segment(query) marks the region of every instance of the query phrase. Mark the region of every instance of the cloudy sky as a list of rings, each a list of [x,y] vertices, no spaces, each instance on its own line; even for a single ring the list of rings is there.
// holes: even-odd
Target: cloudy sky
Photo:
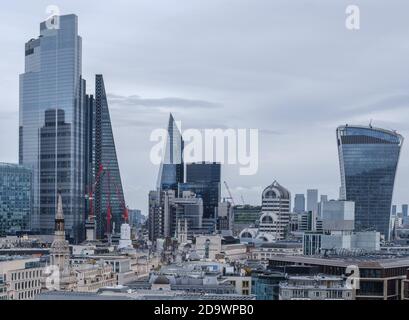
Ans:
[[[246,202],[258,205],[263,187],[277,180],[294,194],[304,192],[308,188],[316,188],[333,198],[337,198],[340,181],[335,129],[340,124],[367,124],[396,130],[409,138],[409,5],[408,0],[368,0],[364,1],[324,0],[119,0],[19,1],[1,3],[0,28],[2,32],[0,68],[0,162],[18,162],[18,76],[24,70],[24,42],[39,35],[39,22],[46,18],[45,7],[57,4],[63,14],[74,13],[78,15],[80,33],[83,38],[83,75],[88,81],[88,91],[92,93],[95,73],[103,73],[108,94],[115,137],[127,202],[132,208],[140,208],[146,213],[148,191],[155,186],[158,168],[150,162],[149,155],[153,143],[149,139],[152,130],[166,126],[171,111],[184,128],[256,128],[260,130],[260,160],[258,173],[253,176],[240,176],[237,166],[223,166],[223,180],[227,180],[237,203],[243,195]],[[409,148],[403,147],[395,190],[395,203],[409,202]],[[361,12],[361,30],[348,31],[345,26],[345,9],[350,4],[359,5]]]

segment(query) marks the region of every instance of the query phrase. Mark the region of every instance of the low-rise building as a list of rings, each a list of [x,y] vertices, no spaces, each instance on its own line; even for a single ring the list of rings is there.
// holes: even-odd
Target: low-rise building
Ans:
[[[7,299],[12,300],[30,300],[34,299],[36,295],[40,293],[42,286],[41,280],[42,280],[44,268],[39,258],[17,258],[0,262],[0,278],[2,278],[6,288]]]
[[[279,284],[279,300],[354,300],[354,290],[346,285],[345,277],[335,276],[317,275],[315,276],[290,276],[284,281]]]

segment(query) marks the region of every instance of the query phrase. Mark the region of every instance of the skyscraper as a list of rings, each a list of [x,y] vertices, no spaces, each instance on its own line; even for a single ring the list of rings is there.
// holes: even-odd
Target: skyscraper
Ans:
[[[294,200],[294,212],[299,213],[305,212],[305,195],[303,194],[296,194]]]
[[[403,141],[403,137],[395,132],[378,128],[358,126],[346,126],[337,127],[337,139],[339,155],[341,178],[341,195],[342,199],[355,202],[355,228],[357,231],[370,230],[374,230],[378,231],[386,237],[384,238],[389,238],[389,234],[391,210],[391,204],[396,172],[401,148]]]
[[[402,207],[402,216],[404,217],[408,217],[408,204],[403,204]]]
[[[163,160],[160,166],[158,177],[157,188],[159,190],[166,190],[168,189],[175,190],[177,193],[178,183],[184,183],[184,169],[183,156],[184,142],[180,131],[176,123],[172,114],[170,114],[168,125],[166,147]]]
[[[149,215],[148,219],[149,239],[154,242],[158,238],[171,236],[171,220],[169,206],[170,201],[177,196],[179,184],[184,182],[184,169],[183,156],[184,142],[180,131],[176,123],[172,114],[170,114],[167,131],[167,136],[164,155],[159,170],[156,190],[150,191],[149,196]]]
[[[289,191],[282,186],[275,180],[271,185],[265,188],[262,195],[262,213],[260,220],[259,228],[261,232],[265,232],[271,234],[275,240],[279,240],[284,239],[288,231],[290,219],[291,195]]]
[[[54,216],[56,209],[57,190],[61,189],[63,203],[65,214],[65,225],[68,236],[76,242],[83,240],[84,228],[84,126],[85,82],[82,78],[82,40],[78,33],[78,18],[74,15],[65,15],[59,17],[57,25],[50,25],[49,21],[40,24],[40,36],[27,42],[25,46],[25,71],[20,77],[19,163],[33,169],[33,209],[31,217],[31,226],[33,230],[48,234],[52,234],[54,230]]]
[[[316,189],[308,189],[307,192],[307,209],[308,213],[310,211],[316,213],[317,209],[318,201],[318,190]]]
[[[93,145],[93,159],[92,164],[93,172],[93,176],[92,180],[95,185],[94,204],[96,221],[97,225],[96,232],[98,238],[104,238],[105,234],[110,232],[115,224],[115,232],[119,232],[121,224],[124,222],[124,216],[127,209],[125,203],[119,166],[108,104],[103,77],[102,75],[96,75],[95,90],[95,98],[91,113],[95,119],[87,122],[91,124],[88,135]],[[99,176],[100,171],[103,167],[103,173]],[[96,181],[97,177],[100,178]],[[108,217],[109,213],[111,217]]]
[[[190,191],[196,194],[196,196],[203,199],[203,219],[215,219],[216,210],[220,202],[221,196],[221,163],[201,162],[199,163],[190,163],[186,165],[186,183],[179,184],[179,197],[185,191]]]

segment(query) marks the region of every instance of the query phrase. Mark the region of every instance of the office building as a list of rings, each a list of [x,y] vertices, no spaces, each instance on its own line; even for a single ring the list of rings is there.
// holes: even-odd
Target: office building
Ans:
[[[254,226],[259,220],[261,215],[261,206],[254,206],[246,205],[244,206],[235,206],[233,209],[234,218],[233,231],[234,235],[238,235],[246,228]]]
[[[294,200],[294,210],[292,210],[296,213],[301,213],[305,212],[305,195],[303,194],[296,194]]]
[[[318,200],[318,190],[316,189],[308,189],[307,192],[307,209],[308,213],[310,211],[315,213],[317,212]]]
[[[353,288],[353,293],[356,300],[399,300],[401,295],[402,280],[406,278],[407,271],[409,267],[409,258],[382,254],[371,254],[369,255],[362,255],[346,256],[342,255],[314,256],[316,257],[295,255],[290,256],[282,255],[273,256],[269,261],[269,268],[274,268],[280,266],[285,266],[300,265],[316,267],[319,274],[338,276],[351,275],[356,275],[351,278],[354,282],[359,280]]]
[[[52,234],[54,229],[54,216],[56,209],[57,190],[61,188],[66,216],[67,235],[75,242],[81,241],[84,236],[84,202],[84,177],[85,173],[84,154],[85,138],[84,134],[85,108],[85,82],[82,78],[82,40],[78,33],[78,18],[74,15],[63,15],[57,19],[59,23],[58,28],[50,28],[48,23],[44,22],[40,24],[40,36],[27,42],[25,46],[25,71],[20,77],[19,163],[33,170],[33,210],[30,223],[33,230],[46,234]]]
[[[184,167],[183,158],[184,142],[180,131],[172,114],[170,114],[167,131],[167,137],[164,155],[163,159],[161,163],[158,176],[157,187],[158,190],[166,190],[170,189],[177,192],[178,184],[184,182]]]
[[[354,293],[351,287],[347,285],[346,277],[340,276],[317,275],[311,276],[302,276],[290,275],[286,280],[281,282],[279,286],[279,300],[354,300]]]
[[[30,217],[32,206],[32,170],[26,167],[14,164],[0,163],[0,235],[10,235],[29,230],[30,226]]]
[[[408,204],[403,204],[402,207],[402,216],[404,217],[408,217]]]
[[[96,75],[95,88],[95,99],[92,113],[94,118],[92,122],[93,127],[89,128],[90,134],[94,134],[92,141],[94,146],[93,159],[92,163],[93,171],[91,182],[91,186],[95,184],[94,203],[94,214],[96,221],[96,233],[98,238],[101,239],[112,232],[119,233],[120,227],[124,221],[126,214],[126,208],[118,159],[115,144],[107,98],[105,89],[104,80],[102,75]]]
[[[290,217],[291,195],[289,191],[282,186],[275,180],[271,185],[264,189],[262,196],[262,214],[260,218],[259,227],[260,232],[268,233],[276,240],[284,239],[289,231],[288,229],[290,221]]]
[[[179,194],[185,191],[190,191],[196,194],[196,196],[202,198],[203,200],[204,211],[203,216],[204,219],[216,219],[216,211],[221,199],[221,163],[200,162],[202,163],[190,163],[186,165],[186,183],[179,184]]]
[[[391,204],[395,179],[401,147],[403,142],[403,137],[395,132],[378,128],[358,126],[340,126],[337,130],[337,139],[339,155],[341,178],[341,193],[342,199],[355,202],[355,227],[356,231],[362,231],[375,230],[379,232],[387,239],[389,238],[391,208]]]

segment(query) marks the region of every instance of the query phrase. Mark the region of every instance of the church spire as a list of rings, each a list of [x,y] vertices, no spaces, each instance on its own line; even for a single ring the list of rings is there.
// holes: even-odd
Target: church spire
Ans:
[[[57,199],[57,208],[55,216],[55,236],[59,237],[63,236],[63,239],[65,239],[65,226],[64,215],[63,210],[62,197],[60,192],[58,192]]]

